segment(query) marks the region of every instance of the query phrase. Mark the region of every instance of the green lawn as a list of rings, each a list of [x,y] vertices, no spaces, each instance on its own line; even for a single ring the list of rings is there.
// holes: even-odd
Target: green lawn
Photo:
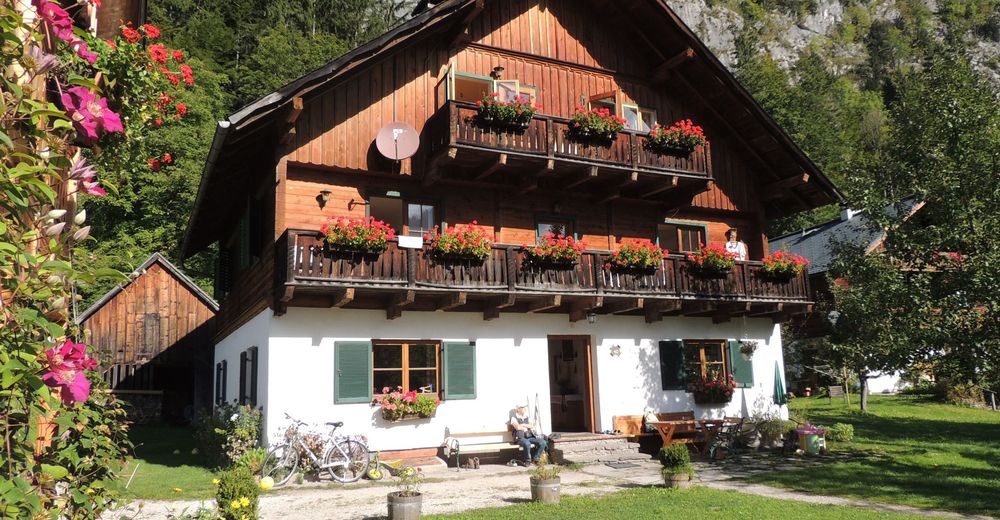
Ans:
[[[543,518],[547,520],[594,518],[605,520],[656,520],[672,518],[712,519],[754,519],[799,518],[813,520],[840,520],[883,519],[887,520],[922,519],[927,517],[882,512],[841,506],[818,505],[774,499],[728,491],[720,491],[697,486],[683,491],[655,487],[642,487],[599,497],[562,497],[561,504],[548,506],[529,502],[506,507],[474,510],[453,515],[430,515],[429,519],[519,520],[527,518]]]
[[[121,477],[123,484],[127,482],[133,471],[138,468],[131,483],[126,491],[126,495],[132,498],[151,499],[197,499],[214,497],[215,489],[211,481],[216,477],[216,473],[204,465],[200,456],[194,453],[196,447],[191,429],[166,426],[132,426],[129,436],[135,446],[135,457]]]
[[[855,440],[849,443],[829,443],[832,450],[859,455],[857,459],[825,465],[819,470],[773,472],[753,477],[753,481],[813,493],[857,497],[873,501],[1000,516],[1000,412],[945,405],[915,396],[871,396],[869,413],[862,415],[855,404],[849,407],[837,401],[832,405],[824,398],[796,399],[790,403],[793,409],[806,409],[810,422],[825,425],[841,422],[854,424]]]

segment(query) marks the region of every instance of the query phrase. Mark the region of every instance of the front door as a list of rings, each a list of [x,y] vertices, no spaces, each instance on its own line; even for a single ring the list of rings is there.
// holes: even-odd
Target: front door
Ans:
[[[551,421],[553,432],[593,432],[594,417],[593,400],[592,363],[589,336],[549,336],[548,343]]]

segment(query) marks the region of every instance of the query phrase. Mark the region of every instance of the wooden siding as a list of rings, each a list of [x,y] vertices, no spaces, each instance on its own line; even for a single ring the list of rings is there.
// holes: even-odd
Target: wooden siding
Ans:
[[[210,329],[214,311],[172,274],[157,263],[155,263],[89,317],[82,325],[89,331],[89,342],[96,348],[102,366],[143,363],[153,361],[167,363],[183,362],[181,354],[171,352],[176,348],[196,348],[208,350],[212,349]]]

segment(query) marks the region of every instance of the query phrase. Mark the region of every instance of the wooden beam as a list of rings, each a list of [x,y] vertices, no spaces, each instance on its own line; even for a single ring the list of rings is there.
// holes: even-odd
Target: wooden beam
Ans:
[[[293,141],[297,134],[297,130],[294,126],[290,126],[287,130],[281,137],[278,142],[283,145],[286,145]]]
[[[286,124],[290,125],[294,125],[298,118],[301,114],[304,109],[304,102],[301,96],[293,97],[288,114],[286,118]]]
[[[627,299],[606,303],[601,310],[608,314],[618,314],[643,309],[644,305],[644,298],[630,298]]]
[[[611,190],[593,200],[593,205],[599,205],[607,203],[612,201],[621,197],[621,190]]]
[[[699,300],[697,301],[684,301],[681,310],[684,315],[696,315],[709,313],[710,314],[716,312],[716,307],[715,302]]]
[[[656,300],[646,302],[644,307],[645,321],[648,323],[652,323],[662,321],[663,317],[663,314],[680,310],[682,306],[682,302],[678,300]]]
[[[784,307],[784,303],[756,303],[751,305],[749,314],[751,317],[770,316],[782,312]]]
[[[658,182],[652,186],[647,187],[643,189],[637,190],[632,194],[629,195],[635,198],[648,198],[676,188],[679,186],[679,177],[675,176],[672,176],[669,181],[662,182]]]
[[[490,176],[507,165],[508,159],[508,154],[504,153],[500,153],[497,160],[484,169],[480,174],[475,177],[476,180],[482,180]]]
[[[652,75],[652,82],[657,83],[665,81],[669,76],[671,70],[691,59],[695,57],[696,52],[690,47],[669,58],[654,69]]]
[[[330,303],[330,308],[341,308],[355,299],[355,288],[346,288],[335,291]]]
[[[554,295],[552,296],[546,296],[539,300],[530,303],[527,308],[526,311],[530,313],[538,312],[558,307],[561,305],[561,295]]]
[[[415,291],[411,290],[407,290],[396,293],[393,297],[391,302],[386,311],[388,320],[392,320],[401,317],[402,309],[415,301]]]
[[[567,179],[565,183],[563,183],[563,189],[566,190],[571,189],[598,177],[598,170],[596,166],[590,166],[587,170],[574,175]]]
[[[716,311],[712,317],[714,323],[722,323],[730,321],[731,317],[735,315],[742,315],[748,313],[750,310],[750,302],[738,302],[736,303],[727,303],[719,304]]]
[[[586,319],[587,314],[593,310],[603,305],[603,297],[588,297],[575,301],[571,306],[569,317],[570,322],[577,322]]]
[[[486,300],[484,308],[484,320],[488,321],[499,318],[501,310],[512,306],[516,303],[516,298],[514,294],[509,294]]]
[[[467,292],[456,292],[454,293],[450,293],[441,298],[437,303],[436,310],[445,311],[467,304]]]
[[[471,23],[484,11],[485,0],[477,0],[474,5],[474,6],[458,25],[458,33],[452,40],[450,46],[451,48],[455,48],[462,44],[471,41],[471,34],[470,29]]]
[[[548,159],[545,165],[538,170],[527,175],[522,180],[519,189],[519,194],[523,195],[535,190],[538,186],[538,179],[543,175],[551,173],[555,167],[555,159]]]
[[[765,194],[772,191],[777,191],[807,183],[810,177],[808,173],[802,173],[798,175],[782,179],[765,185],[761,188],[761,192]]]
[[[286,285],[280,298],[280,302],[285,303],[289,302],[294,296],[295,287],[290,285]]]
[[[450,147],[436,155],[432,160],[423,180],[423,185],[428,188],[439,180],[442,174],[441,168],[446,164],[456,158],[458,153],[458,148]]]

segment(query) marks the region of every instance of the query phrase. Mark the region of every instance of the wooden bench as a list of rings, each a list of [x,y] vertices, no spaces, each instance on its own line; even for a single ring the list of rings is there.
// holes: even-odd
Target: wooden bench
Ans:
[[[846,395],[845,386],[828,386],[828,395],[831,405],[834,397],[845,397]]]
[[[613,416],[613,423],[614,429],[629,437],[630,442],[644,438],[661,436],[658,432],[644,432],[644,420],[642,415],[629,415],[627,416]],[[671,442],[693,442],[697,440],[698,432],[694,424],[679,424],[675,430]],[[694,411],[686,411],[682,412],[662,412],[656,414],[658,421],[695,421]]]
[[[468,432],[449,432],[442,445],[445,452],[446,461],[454,455],[456,462],[456,469],[460,469],[460,454],[493,453],[505,450],[520,450],[521,446],[513,443],[513,437],[509,429],[504,430]],[[500,443],[487,438],[494,438],[499,436],[504,439]]]

